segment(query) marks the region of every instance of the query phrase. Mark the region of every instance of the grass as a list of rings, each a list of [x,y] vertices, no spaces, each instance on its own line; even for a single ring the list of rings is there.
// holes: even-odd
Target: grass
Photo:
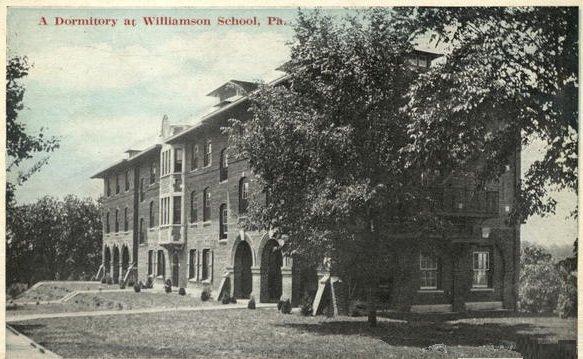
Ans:
[[[51,313],[88,311],[107,310],[121,310],[151,308],[169,308],[176,307],[197,306],[205,304],[219,304],[215,301],[203,302],[199,299],[189,295],[181,296],[176,293],[168,293],[154,292],[146,290],[139,293],[133,291],[120,291],[113,292],[93,293],[80,293],[65,303],[55,303],[39,305],[20,305],[17,310],[13,310],[8,313],[12,316]]]
[[[64,297],[68,294],[74,291],[87,290],[112,289],[119,289],[119,285],[113,285],[103,284],[99,282],[78,282],[73,281],[69,282],[44,282],[37,287],[27,290],[16,298],[15,302],[55,301]]]
[[[65,357],[161,357],[294,358],[298,357],[345,358],[396,358],[521,357],[519,353],[500,347],[504,342],[516,340],[521,336],[574,338],[575,320],[539,317],[496,317],[441,319],[434,320],[430,317],[411,318],[407,320],[380,318],[378,328],[369,328],[365,318],[348,318],[304,317],[296,314],[284,315],[274,310],[248,310],[244,309],[191,312],[172,312],[149,314],[94,317],[58,318],[15,323],[15,327],[41,344]],[[442,343],[446,345],[447,354],[423,350],[428,346]]]

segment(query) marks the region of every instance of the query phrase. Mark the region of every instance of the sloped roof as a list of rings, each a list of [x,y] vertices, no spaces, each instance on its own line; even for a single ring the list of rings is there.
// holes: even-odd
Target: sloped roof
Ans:
[[[226,87],[233,84],[238,86],[242,88],[246,93],[250,92],[254,90],[258,87],[258,84],[253,82],[244,81],[231,79],[219,87],[208,93],[206,96],[216,96]]]

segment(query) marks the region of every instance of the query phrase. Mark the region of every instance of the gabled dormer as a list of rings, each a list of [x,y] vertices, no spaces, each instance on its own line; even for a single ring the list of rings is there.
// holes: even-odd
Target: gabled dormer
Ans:
[[[252,82],[236,80],[230,80],[206,95],[209,96],[218,98],[219,102],[214,107],[222,107],[226,105],[234,102],[243,97],[247,95],[258,87],[257,83]]]

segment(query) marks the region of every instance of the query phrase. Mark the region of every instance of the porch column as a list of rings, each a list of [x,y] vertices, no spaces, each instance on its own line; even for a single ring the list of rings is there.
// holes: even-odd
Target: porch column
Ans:
[[[284,301],[289,299],[291,302],[292,298],[292,258],[284,256],[283,259],[283,266],[281,267],[282,287],[282,294],[280,300]]]
[[[256,303],[259,303],[261,299],[260,297],[261,295],[261,271],[260,267],[256,266],[252,266],[251,268],[252,280],[252,295],[255,299]]]

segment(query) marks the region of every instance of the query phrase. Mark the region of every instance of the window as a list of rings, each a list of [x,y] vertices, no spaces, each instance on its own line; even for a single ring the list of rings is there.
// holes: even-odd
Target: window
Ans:
[[[438,289],[438,262],[437,257],[423,254],[420,254],[420,289]]]
[[[197,210],[197,206],[198,206],[196,198],[196,194],[194,191],[191,193],[190,200],[191,200],[190,205],[190,221],[191,223],[195,223],[198,221]]]
[[[125,174],[125,191],[128,191],[130,187],[130,172],[128,169]]]
[[[202,252],[202,267],[201,280],[208,280],[212,275],[212,254],[210,250],[211,249],[204,249]]]
[[[173,224],[180,224],[182,223],[181,218],[181,201],[182,197],[180,196],[174,196],[173,199]]]
[[[105,181],[106,189],[106,193],[108,197],[111,196],[111,189],[110,182],[110,178],[106,178]]]
[[[119,179],[119,175],[116,175],[115,179],[116,193],[117,194],[121,193],[120,192],[120,186]]]
[[[191,170],[195,170],[198,169],[199,163],[199,150],[198,145],[194,144],[193,143],[191,150]]]
[[[140,202],[144,201],[145,197],[145,180],[146,179],[142,178],[140,180],[140,187],[139,196]]]
[[[142,218],[140,218],[139,225],[139,243],[145,243],[146,239],[146,234],[145,230],[144,219]]]
[[[156,166],[155,162],[152,162],[150,166],[150,184],[152,184],[156,182]]]
[[[114,229],[116,233],[119,232],[119,211],[120,210],[116,209],[115,214],[115,225]]]
[[[108,211],[106,215],[105,226],[105,231],[106,233],[110,233],[110,214]]]
[[[126,233],[129,229],[128,209],[127,207],[126,207],[124,210],[124,230]]]
[[[174,173],[181,173],[183,169],[182,170],[183,158],[183,150],[180,148],[176,148],[174,151]]]
[[[164,277],[165,275],[165,259],[164,252],[163,250],[159,250],[157,256],[157,276],[161,276]]]
[[[196,251],[195,249],[191,249],[189,253],[189,279],[195,279],[196,275]]]
[[[162,225],[166,225],[170,224],[170,197],[165,197],[160,200],[160,224]]]
[[[203,193],[203,221],[209,221],[210,219],[211,210],[210,205],[211,196],[210,189],[206,188]]]
[[[491,271],[490,252],[486,251],[473,252],[473,288],[487,288],[491,287]]]
[[[219,210],[220,234],[219,239],[225,239],[227,238],[228,226],[228,215],[227,208],[226,204],[221,204]]]
[[[239,214],[243,214],[247,213],[248,204],[249,190],[249,183],[246,177],[244,177],[240,179],[239,184]]]
[[[228,176],[228,156],[227,149],[223,149],[221,152],[220,157],[220,163],[219,178],[220,182],[227,180]]]
[[[154,252],[153,250],[149,250],[148,253],[148,275],[152,275],[153,273],[153,262]]]
[[[161,176],[166,175],[170,173],[171,169],[170,165],[171,155],[171,151],[170,149],[161,153]]]
[[[153,228],[155,224],[155,216],[154,207],[154,203],[152,200],[149,205],[149,228]]]
[[[204,160],[203,158],[204,164],[204,166],[210,166],[212,161],[212,145],[210,140],[208,140],[205,145]]]

